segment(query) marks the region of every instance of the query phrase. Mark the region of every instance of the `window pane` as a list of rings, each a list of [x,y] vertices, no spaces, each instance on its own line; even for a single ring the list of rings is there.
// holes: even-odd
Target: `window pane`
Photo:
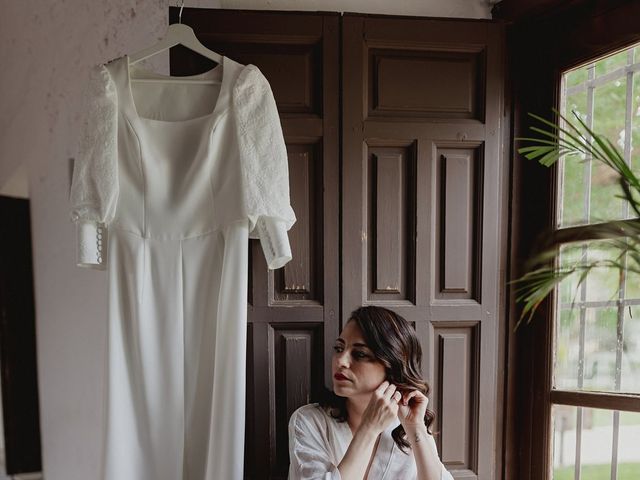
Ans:
[[[580,261],[586,254],[586,244],[567,244],[560,247],[559,264],[564,267],[568,267]],[[566,278],[559,286],[560,296],[560,302],[564,305],[569,305],[577,300],[580,301],[580,292],[576,290],[577,288],[577,278],[575,275]]]
[[[625,309],[624,314],[624,333],[622,350],[621,373],[621,386],[620,390],[624,392],[640,392],[640,306],[633,306]]]
[[[560,285],[560,300],[563,306],[567,307],[573,302],[595,302],[599,301],[610,302],[618,300],[620,285],[620,277],[619,270],[611,266],[612,262],[623,263],[620,259],[622,253],[619,248],[605,241],[590,241],[592,242],[576,243],[562,245],[560,249],[559,265],[564,268],[571,268],[581,264],[599,262],[600,266],[593,268],[589,273],[581,287],[577,287],[578,281],[578,274],[567,277]],[[636,286],[628,285],[628,292],[636,291]]]
[[[553,480],[574,480],[576,453],[576,407],[561,405],[554,405],[552,410],[553,434]]]
[[[584,156],[575,156],[566,161],[562,161],[562,174],[561,225],[583,224],[587,222],[588,218],[588,211],[586,201],[585,202],[587,192],[589,165],[582,162]],[[572,117],[571,111],[575,111],[580,112],[583,118],[586,118],[587,98],[586,91],[581,91],[567,96],[565,102],[566,114]],[[576,73],[583,73],[582,77],[586,78],[586,70],[577,70]]]
[[[567,390],[604,391],[635,393],[640,392],[640,304],[638,275],[631,275],[628,271],[621,275],[618,269],[604,266],[592,269],[581,285],[577,285],[578,275],[569,276],[560,285],[555,310],[555,326],[553,388]],[[616,259],[621,254],[604,241],[563,245],[560,250],[560,265],[566,269],[574,265],[582,258],[603,261]],[[623,283],[625,296],[619,293]]]
[[[571,390],[576,389],[581,390],[616,391],[617,308],[588,308],[577,310],[566,310],[560,312],[560,320],[557,325],[557,330],[555,358],[555,380],[554,385],[555,389]],[[627,387],[636,384],[633,379]]]
[[[587,80],[587,73],[585,68],[580,68],[569,71],[565,75],[565,79],[568,87],[573,87],[579,85],[583,83]]]
[[[585,317],[580,308],[581,304],[585,301],[586,286],[577,287],[577,275],[572,275],[563,280],[559,287],[560,295],[556,303],[555,318],[556,323],[555,330],[553,381],[553,387],[566,390],[578,389],[582,384],[578,379],[583,377],[581,367],[584,363],[584,342],[581,338],[581,334],[584,330],[584,323]],[[586,256],[587,244],[570,244],[562,246],[560,250],[559,263],[564,269],[570,267]]]
[[[623,480],[640,479],[640,413],[632,412],[619,412],[618,452],[616,465],[618,480]]]
[[[580,458],[581,480],[596,479],[606,479],[610,478],[612,456],[613,450],[613,411],[587,408],[579,408],[582,414],[582,426],[580,442]]]
[[[594,390],[611,391],[615,390],[616,373],[617,315],[617,308],[587,308],[585,317],[584,362],[584,371],[583,390]]]
[[[577,122],[572,112],[577,112],[585,123],[597,133],[604,135],[616,146],[636,172],[640,172],[640,160],[633,146],[640,142],[640,75],[638,71],[628,75],[628,69],[640,63],[640,47],[634,46],[573,70],[564,73],[560,110],[573,124]],[[621,194],[615,172],[596,160],[591,160],[573,156],[561,160],[559,180],[559,226],[580,225],[636,216],[617,195]]]
[[[640,475],[640,414],[632,412],[625,412],[558,405],[554,405],[552,414],[553,424],[553,480],[573,480],[578,477],[582,480],[603,480],[617,477],[617,480],[637,480]],[[578,469],[579,477],[575,476]]]
[[[636,73],[633,78],[633,90],[631,116],[631,140],[630,151],[631,165],[633,170],[636,175],[640,175],[640,74]],[[640,62],[640,46],[635,48],[635,62]],[[630,209],[629,216],[635,216],[635,212]]]
[[[581,355],[581,343],[580,339],[581,325],[581,320],[579,304],[586,289],[577,287],[577,278],[575,274],[564,279],[559,286],[559,295],[556,303],[555,316],[555,343],[554,347],[553,386],[558,389],[571,390],[578,388],[579,366]],[[586,253],[586,246],[582,244],[561,245],[559,257],[559,265],[565,268],[569,267],[579,261]]]
[[[554,387],[558,389],[567,390],[573,390],[578,389],[578,367],[580,355],[580,318],[579,311],[575,309],[564,309],[559,312],[559,322],[557,327],[554,371],[555,377]]]
[[[596,75],[599,76],[612,72],[626,65],[628,48],[621,51],[605,57],[600,60],[596,63]]]
[[[620,152],[624,152],[626,88],[626,77],[621,77],[594,89],[593,130],[609,139],[619,148]],[[596,223],[616,218],[622,218],[622,200],[615,197],[621,193],[617,180],[618,176],[613,170],[599,162],[595,161],[592,163],[591,178],[591,199],[589,223]]]
[[[627,271],[627,279],[625,287],[625,298],[631,300],[640,300],[640,275],[635,271]],[[636,268],[640,267],[640,265],[637,265]]]
[[[590,272],[585,281],[586,289],[586,295],[585,300],[590,302],[599,301],[611,302],[617,300],[620,286],[620,274],[619,269],[608,267],[606,262],[615,262],[620,255],[620,251],[611,247],[607,242],[603,241],[598,242],[589,242],[587,245],[587,258],[588,262],[600,262],[602,267],[595,268]]]

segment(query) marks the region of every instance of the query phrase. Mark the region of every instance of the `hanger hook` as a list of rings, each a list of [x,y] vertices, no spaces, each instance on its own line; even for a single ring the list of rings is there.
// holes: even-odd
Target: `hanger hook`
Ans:
[[[182,23],[181,22],[182,11],[184,7],[184,0],[183,0],[179,3],[181,3],[180,6],[179,4],[180,8],[178,20],[179,20],[178,23]],[[176,2],[176,7],[178,6]]]

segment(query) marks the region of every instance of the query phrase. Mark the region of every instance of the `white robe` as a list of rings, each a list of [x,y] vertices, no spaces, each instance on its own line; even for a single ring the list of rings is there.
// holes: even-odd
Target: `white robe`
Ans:
[[[316,402],[298,408],[290,417],[288,430],[289,436],[289,451],[290,463],[288,480],[340,480],[341,476],[337,466],[341,461],[353,438],[351,430],[347,422],[339,422],[324,411]],[[392,431],[401,423],[397,420],[382,433],[368,476],[368,480],[417,480],[417,471],[414,457],[410,447],[407,455],[399,449],[391,435]],[[453,480],[452,476],[442,464],[441,480]],[[432,443],[435,450],[435,441],[430,434],[427,440]]]
[[[287,233],[296,219],[289,203],[287,154],[276,105],[269,84],[256,65],[242,65],[224,56],[219,66],[195,77],[219,79],[219,84],[175,83],[131,83],[132,66],[127,55],[94,67],[86,94],[86,122],[73,174],[70,217],[77,225],[77,265],[108,271],[108,333],[105,366],[105,394],[103,464],[96,480],[240,480],[243,476],[248,255],[248,238],[260,238],[269,268],[280,268],[292,258]],[[136,76],[163,77],[140,69]]]

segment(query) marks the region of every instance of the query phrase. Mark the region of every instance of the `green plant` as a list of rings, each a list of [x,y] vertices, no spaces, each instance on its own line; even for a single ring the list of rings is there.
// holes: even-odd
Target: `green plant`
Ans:
[[[540,137],[519,137],[515,140],[531,143],[518,149],[519,153],[548,167],[564,157],[566,162],[577,156],[583,162],[590,159],[602,163],[616,174],[619,187],[618,197],[627,200],[636,218],[629,220],[617,220],[590,225],[580,228],[580,235],[568,238],[562,230],[547,233],[544,241],[525,266],[526,274],[512,282],[516,285],[516,300],[524,305],[516,329],[525,317],[528,324],[541,303],[554,289],[561,282],[574,276],[576,280],[576,291],[593,269],[606,268],[623,270],[640,274],[640,180],[631,169],[618,149],[609,139],[591,130],[577,113],[572,112],[578,122],[572,122],[553,109],[559,120],[556,124],[530,112],[531,117],[542,123],[543,127],[531,126],[531,130],[538,133]],[[610,258],[589,260],[583,256],[574,261],[559,265],[559,244],[602,239]]]

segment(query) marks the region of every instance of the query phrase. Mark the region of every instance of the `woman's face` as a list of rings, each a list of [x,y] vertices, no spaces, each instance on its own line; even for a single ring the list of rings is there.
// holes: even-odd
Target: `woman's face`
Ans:
[[[356,321],[349,320],[340,335],[335,341],[332,362],[333,385],[335,394],[344,397],[355,397],[361,395],[369,395],[385,380],[386,374],[385,367],[374,355],[365,342],[361,330]]]

